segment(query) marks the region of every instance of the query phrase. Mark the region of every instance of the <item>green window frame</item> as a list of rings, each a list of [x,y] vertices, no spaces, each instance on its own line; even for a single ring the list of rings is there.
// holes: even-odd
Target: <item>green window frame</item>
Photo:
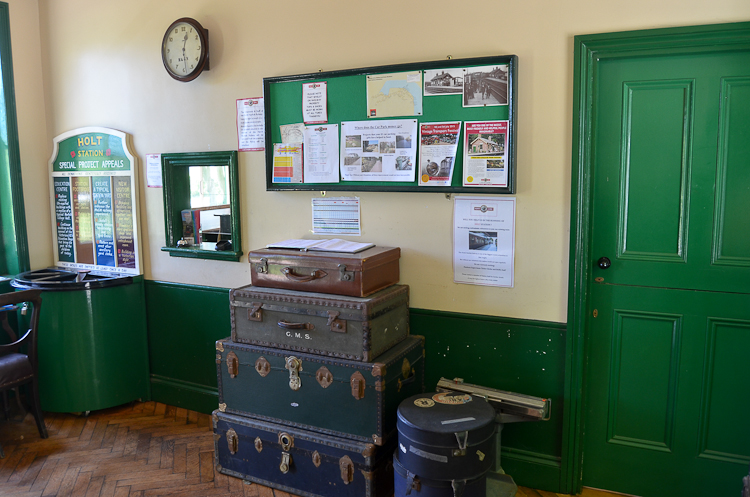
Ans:
[[[13,275],[30,270],[29,255],[22,182],[22,177],[14,85],[13,67],[11,53],[10,20],[8,3],[0,2],[0,92],[0,165],[0,275]]]
[[[221,151],[216,152],[166,153],[161,155],[162,166],[166,246],[161,249],[174,257],[181,257],[233,261],[239,261],[242,251],[240,213],[238,166],[238,151]],[[210,250],[197,247],[178,247],[178,242],[182,237],[182,210],[191,208],[191,200],[189,170],[189,166],[228,166],[229,176],[231,231],[232,249],[224,251]]]

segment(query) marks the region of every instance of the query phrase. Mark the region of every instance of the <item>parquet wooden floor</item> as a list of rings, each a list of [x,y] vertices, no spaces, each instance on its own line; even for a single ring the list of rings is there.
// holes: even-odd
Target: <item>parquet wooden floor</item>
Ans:
[[[47,413],[45,419],[50,438],[41,440],[31,414],[20,420],[0,421],[0,441],[7,457],[0,459],[0,496],[17,497],[97,497],[145,497],[149,496],[196,497],[220,496],[235,497],[292,497],[286,493],[223,475],[214,471],[213,458],[214,446],[210,416],[154,402],[140,402],[94,412],[87,417],[70,414]],[[518,497],[557,497],[563,495],[519,487]],[[602,497],[614,494],[584,492],[583,496]]]

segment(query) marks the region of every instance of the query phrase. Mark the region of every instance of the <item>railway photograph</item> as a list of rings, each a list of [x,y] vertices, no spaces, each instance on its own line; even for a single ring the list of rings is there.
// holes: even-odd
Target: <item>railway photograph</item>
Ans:
[[[468,235],[469,239],[469,250],[486,251],[497,251],[497,232],[469,231]]]
[[[463,107],[503,105],[508,105],[508,68],[506,64],[501,66],[495,66],[477,67],[464,69]]]

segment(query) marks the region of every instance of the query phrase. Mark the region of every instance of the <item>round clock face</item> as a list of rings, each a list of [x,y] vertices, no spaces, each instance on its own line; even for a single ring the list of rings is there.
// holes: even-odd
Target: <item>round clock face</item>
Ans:
[[[207,44],[202,27],[195,20],[180,19],[172,24],[165,34],[162,46],[162,57],[165,68],[172,77],[181,81],[189,81],[195,78],[203,71],[207,57]]]

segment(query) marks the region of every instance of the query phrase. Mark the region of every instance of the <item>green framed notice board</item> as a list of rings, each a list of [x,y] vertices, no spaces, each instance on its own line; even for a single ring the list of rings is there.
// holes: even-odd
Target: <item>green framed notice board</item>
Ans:
[[[516,108],[518,58],[514,54],[467,59],[453,59],[267,78],[263,79],[264,93],[266,148],[266,190],[435,192],[485,194],[515,194]],[[336,182],[312,182],[307,174],[304,182],[281,182],[278,166],[274,171],[274,146],[283,143],[280,126],[303,124],[303,86],[323,81],[327,114],[324,124],[308,124],[307,129],[337,124],[339,134],[335,176]],[[411,145],[413,135],[395,137],[396,145],[414,147],[411,158],[399,157],[398,172],[387,180],[381,180],[383,172],[388,166],[385,158],[372,170],[382,173],[370,175],[365,165],[375,160],[367,157],[367,151],[378,150],[377,140],[354,140],[350,131],[357,123],[408,121],[419,130],[429,133],[427,123],[461,122],[460,132],[447,140],[452,144],[457,139],[456,154],[441,161],[423,158],[436,149],[422,146],[431,142],[418,139]],[[411,113],[382,116],[377,114],[379,102],[397,99],[408,101]],[[393,151],[394,142],[380,144],[380,154]],[[345,171],[355,171],[350,164],[362,162],[361,173],[345,175]],[[362,157],[352,151],[356,145],[364,147]],[[405,179],[407,169],[413,169],[412,179]],[[420,76],[418,91],[415,83],[417,72]],[[446,173],[452,164],[452,176]]]

